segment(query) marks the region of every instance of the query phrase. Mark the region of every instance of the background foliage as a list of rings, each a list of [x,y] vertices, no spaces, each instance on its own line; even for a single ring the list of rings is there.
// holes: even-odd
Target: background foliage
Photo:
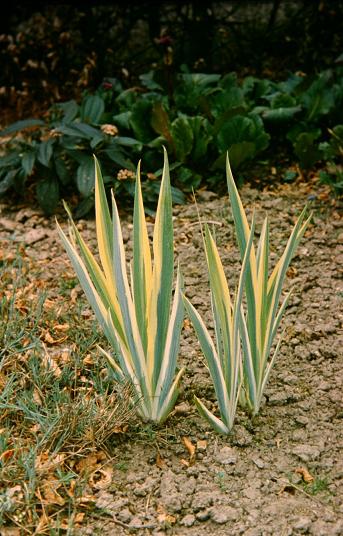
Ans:
[[[343,183],[340,159],[342,152],[342,38],[338,28],[343,4],[334,1],[286,2],[273,0],[269,2],[138,2],[101,6],[89,5],[20,5],[20,9],[6,8],[1,22],[0,51],[3,68],[0,77],[1,120],[2,126],[0,174],[0,195],[13,190],[20,193],[33,191],[46,213],[54,212],[60,198],[78,192],[78,216],[85,214],[92,207],[94,182],[91,155],[95,152],[101,163],[106,184],[115,188],[122,199],[133,191],[133,173],[139,158],[143,157],[143,186],[148,203],[154,201],[158,193],[162,162],[161,144],[167,146],[173,164],[174,200],[181,202],[185,193],[204,184],[220,192],[224,187],[222,172],[225,152],[229,150],[231,163],[240,180],[245,180],[248,166],[281,163],[284,168],[280,176],[285,180],[293,180],[297,173],[287,165],[296,161],[305,174],[319,164],[321,180],[330,184],[336,193],[340,193]]]

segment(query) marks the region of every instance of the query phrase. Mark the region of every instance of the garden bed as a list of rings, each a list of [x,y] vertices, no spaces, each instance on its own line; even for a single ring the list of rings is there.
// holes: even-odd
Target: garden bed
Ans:
[[[100,441],[100,423],[94,420],[93,439],[82,443],[82,435],[77,449],[66,441],[58,447],[58,434],[50,437],[46,416],[53,383],[61,391],[76,389],[70,403],[82,392],[85,400],[104,395],[101,376],[110,388],[105,365],[96,348],[100,335],[56,232],[55,221],[33,208],[1,205],[0,226],[1,295],[13,304],[2,319],[3,347],[0,356],[1,411],[0,490],[1,536],[25,534],[71,534],[204,536],[210,533],[220,536],[242,534],[246,536],[299,534],[338,535],[343,533],[342,479],[343,467],[340,447],[343,439],[342,416],[342,308],[343,290],[340,273],[343,257],[343,225],[337,202],[332,201],[326,186],[299,182],[260,192],[245,186],[240,193],[249,214],[256,208],[258,230],[267,212],[271,225],[271,251],[275,258],[280,255],[297,216],[308,201],[315,214],[288,272],[286,288],[295,287],[283,322],[284,340],[266,391],[266,399],[260,414],[251,421],[239,410],[231,436],[225,437],[215,434],[198,414],[192,402],[194,393],[215,409],[215,398],[207,369],[190,323],[185,319],[179,360],[186,368],[181,395],[172,416],[159,428],[141,423],[123,411],[123,393],[117,393],[119,409],[106,424],[109,436]],[[190,204],[174,208],[175,243],[184,276],[186,294],[209,322],[210,303],[205,261],[196,207]],[[239,261],[228,200],[206,190],[198,194],[200,217],[213,225],[226,272],[232,289],[235,283]],[[91,245],[95,247],[95,225],[93,220],[79,220],[78,225]],[[131,215],[123,214],[124,238],[130,250]],[[110,400],[102,398],[107,403],[105,419],[109,419]],[[60,403],[55,394],[54,409]]]

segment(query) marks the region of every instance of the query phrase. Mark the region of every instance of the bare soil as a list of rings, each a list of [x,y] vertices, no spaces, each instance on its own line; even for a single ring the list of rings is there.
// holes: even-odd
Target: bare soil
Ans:
[[[114,455],[110,482],[100,490],[89,485],[89,494],[93,496],[93,506],[87,510],[82,522],[69,533],[81,535],[200,536],[208,535],[285,536],[305,534],[326,536],[343,534],[343,493],[342,320],[343,288],[341,274],[343,255],[343,225],[338,203],[333,201],[323,187],[299,183],[260,192],[245,186],[241,192],[242,200],[249,213],[256,209],[259,229],[266,212],[270,219],[273,263],[280,256],[298,214],[309,199],[314,213],[313,220],[300,245],[289,270],[285,290],[293,286],[294,292],[283,322],[284,340],[266,391],[265,401],[260,414],[252,420],[239,410],[232,434],[227,437],[217,435],[198,414],[192,402],[194,393],[215,408],[215,399],[208,372],[192,328],[186,318],[181,345],[180,362],[186,369],[181,394],[174,412],[165,425],[158,429],[144,425],[122,436],[113,446]],[[19,210],[2,205],[0,216],[0,239],[8,251],[22,245],[27,256],[40,267],[41,279],[45,280],[48,295],[54,295],[53,282],[67,275],[73,277],[72,270],[58,238],[53,218],[45,218],[38,210],[23,208]],[[192,204],[174,207],[176,247],[184,276],[186,294],[211,325],[210,302],[201,237],[196,209]],[[199,208],[202,220],[212,222],[230,285],[234,289],[239,263],[228,199],[206,191],[199,194]],[[95,226],[92,220],[81,220],[78,225],[91,245],[95,246]],[[130,250],[130,216],[123,215],[124,237]],[[190,454],[189,440],[195,448],[195,456]]]

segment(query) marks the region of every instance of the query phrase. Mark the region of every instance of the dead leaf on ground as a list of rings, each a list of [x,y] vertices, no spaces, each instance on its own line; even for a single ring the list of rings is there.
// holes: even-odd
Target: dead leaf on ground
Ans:
[[[17,485],[13,487],[8,489],[6,492],[7,497],[12,500],[16,502],[18,502],[22,500],[24,496],[20,485]]]
[[[56,504],[62,507],[65,503],[65,499],[59,494],[57,490],[61,487],[61,482],[57,478],[52,475],[49,475],[49,478],[44,481],[40,486],[41,495],[41,499],[44,505],[52,505]]]
[[[68,339],[68,336],[66,335],[56,339],[54,339],[48,330],[44,330],[42,334],[43,341],[51,345],[61,344],[63,342]]]
[[[96,454],[89,454],[78,462],[75,467],[77,472],[80,474],[91,473],[95,471],[97,467],[98,463],[98,459]]]
[[[128,427],[129,428],[127,424],[123,425],[118,425],[114,426],[113,431],[112,429],[113,434],[124,434],[128,431]]]
[[[81,474],[89,474],[95,472],[99,467],[99,463],[102,464],[107,459],[106,455],[103,451],[99,451],[88,455],[77,463],[75,467],[76,471]]]
[[[188,451],[189,455],[189,464],[192,465],[195,461],[196,446],[194,445],[193,444],[188,437],[184,436],[183,435],[182,440],[185,446]]]
[[[156,456],[156,465],[159,469],[163,469],[165,465],[165,463],[159,452],[158,452]]]
[[[196,445],[196,449],[200,452],[202,452],[206,451],[207,447],[207,441],[205,440],[198,440]]]
[[[21,536],[21,532],[20,528],[16,527],[2,527],[1,530],[1,536]]]
[[[176,405],[174,409],[173,414],[178,415],[187,415],[191,410],[191,409],[190,405],[186,402],[183,402],[178,405]]]
[[[58,365],[55,359],[51,356],[47,350],[46,346],[42,342],[44,350],[43,364],[47,369],[51,369],[55,377],[58,378],[61,376],[62,372],[61,368]]]
[[[43,452],[38,454],[35,461],[35,469],[38,473],[42,474],[46,472],[50,472],[63,465],[65,458],[65,454],[57,454],[53,456],[48,452]]]
[[[9,449],[5,451],[0,455],[0,461],[6,461],[11,458],[12,458],[13,454],[15,453],[15,449]]]
[[[297,269],[293,266],[292,266],[290,267],[289,267],[286,273],[287,275],[287,277],[292,278],[296,277],[296,276],[298,273]]]
[[[306,483],[310,483],[314,481],[314,478],[305,467],[300,467],[295,469],[295,473],[299,474],[301,475],[304,482]]]
[[[35,387],[33,393],[33,400],[37,405],[42,406],[42,396],[39,390]]]
[[[86,366],[90,366],[94,365],[95,362],[94,361],[93,356],[92,358],[91,354],[87,354],[85,358],[83,360],[83,364]]]
[[[54,330],[64,332],[68,331],[70,329],[70,325],[67,323],[63,323],[65,324],[58,324],[53,326],[54,328]]]
[[[157,514],[157,519],[160,524],[167,525],[172,525],[176,523],[176,517],[168,513],[163,506],[159,504],[157,507],[157,511],[158,515]]]
[[[191,330],[192,325],[189,319],[187,318],[185,318],[183,324],[184,329],[187,330]]]
[[[85,513],[81,512],[79,512],[74,515],[75,516],[63,518],[59,523],[58,525],[59,529],[67,531],[71,529],[71,527],[76,528],[80,528],[80,524],[84,521]]]
[[[71,299],[71,303],[74,304],[77,302],[78,296],[81,292],[80,290],[75,287],[76,288],[71,289],[70,294]]]
[[[80,505],[86,506],[86,505],[95,503],[97,501],[97,497],[96,497],[93,495],[86,495],[84,496],[75,498],[75,502]]]
[[[91,475],[89,479],[89,485],[93,488],[97,490],[102,490],[107,488],[112,484],[113,468],[108,466],[101,468],[97,468]]]

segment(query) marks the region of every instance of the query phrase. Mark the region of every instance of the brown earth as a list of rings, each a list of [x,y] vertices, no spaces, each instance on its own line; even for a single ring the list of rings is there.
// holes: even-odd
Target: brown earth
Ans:
[[[110,486],[94,492],[95,507],[86,514],[80,527],[68,533],[78,535],[104,535],[203,536],[208,535],[283,536],[303,534],[326,536],[343,534],[343,499],[342,316],[343,287],[341,277],[343,254],[343,229],[338,204],[331,201],[325,189],[300,183],[262,192],[244,186],[241,192],[243,202],[250,216],[253,206],[258,210],[258,228],[267,212],[270,219],[273,262],[281,253],[297,216],[310,196],[314,216],[289,270],[285,288],[294,287],[294,292],[283,322],[284,340],[266,391],[266,399],[260,414],[252,422],[239,409],[232,434],[227,437],[218,436],[198,414],[192,403],[193,393],[214,405],[215,400],[208,372],[192,329],[186,320],[182,339],[180,362],[186,369],[182,391],[175,411],[166,424],[159,429],[144,427],[144,433],[125,436],[115,445]],[[2,204],[0,216],[0,238],[7,251],[22,245],[26,255],[39,267],[41,279],[45,280],[48,298],[55,294],[54,281],[73,272],[58,239],[53,218],[44,218],[38,210],[23,208],[19,211]],[[186,293],[211,325],[209,299],[204,256],[196,210],[193,205],[174,207],[176,246],[185,280]],[[201,218],[213,224],[230,285],[234,289],[239,264],[228,200],[206,191],[198,195]],[[95,245],[94,221],[81,220],[78,224],[88,241]],[[130,248],[129,225],[124,225],[125,240]],[[190,455],[190,447],[185,437],[195,446],[195,457]],[[130,224],[130,217],[123,216],[123,222]]]

